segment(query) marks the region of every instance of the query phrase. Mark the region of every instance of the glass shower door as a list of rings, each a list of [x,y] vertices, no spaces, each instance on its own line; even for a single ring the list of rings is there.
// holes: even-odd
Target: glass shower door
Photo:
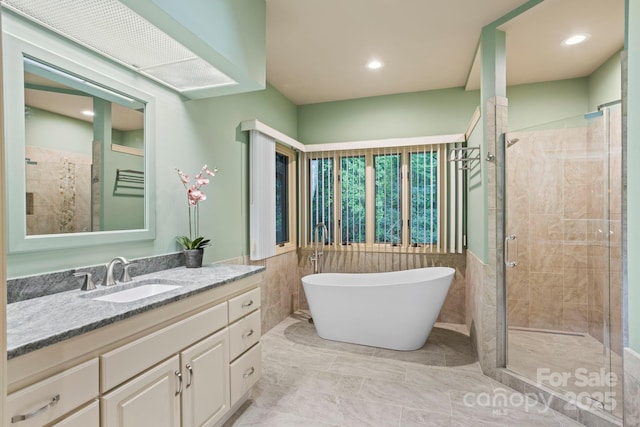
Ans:
[[[505,240],[507,336],[507,367],[539,384],[563,391],[574,404],[598,409],[620,415],[622,403],[621,338],[621,296],[620,181],[620,125],[619,106],[599,112],[507,133],[505,140]]]

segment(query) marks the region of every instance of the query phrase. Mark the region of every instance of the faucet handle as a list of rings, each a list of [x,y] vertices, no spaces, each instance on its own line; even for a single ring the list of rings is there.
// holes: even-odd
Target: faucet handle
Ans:
[[[136,263],[128,262],[124,264],[123,265],[123,270],[120,282],[124,283],[133,281],[132,280],[132,276],[130,275],[129,268],[138,264]]]
[[[76,277],[81,277],[82,285],[80,290],[83,291],[91,290],[95,290],[96,286],[92,279],[92,274],[88,272],[78,272],[74,273],[75,278]]]

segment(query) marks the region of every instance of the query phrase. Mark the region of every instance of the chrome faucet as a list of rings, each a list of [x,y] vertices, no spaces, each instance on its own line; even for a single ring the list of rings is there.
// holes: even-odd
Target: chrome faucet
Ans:
[[[314,268],[313,267],[314,274],[320,273],[320,260],[324,253],[325,240],[328,233],[328,229],[324,223],[320,222],[315,225],[314,230],[314,254],[309,258]],[[320,245],[319,238],[319,231],[322,230],[322,240]]]
[[[102,283],[103,286],[111,286],[117,284],[113,271],[115,264],[121,264],[123,267],[123,272],[120,281],[123,282],[128,282],[132,280],[127,268],[135,264],[129,262],[123,257],[116,257],[109,262],[106,266],[107,270],[104,279]]]

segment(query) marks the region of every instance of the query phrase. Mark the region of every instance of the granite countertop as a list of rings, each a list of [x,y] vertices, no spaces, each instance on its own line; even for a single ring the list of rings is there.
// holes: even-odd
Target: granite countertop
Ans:
[[[98,286],[97,290],[87,291],[74,290],[7,304],[7,357],[10,359],[133,316],[138,314],[191,296],[258,273],[265,269],[260,266],[212,264],[201,268],[189,269],[182,267],[165,270],[135,277],[133,282],[107,287]],[[167,292],[127,303],[118,303],[92,300],[93,298],[134,287],[142,282],[177,284],[182,286]]]

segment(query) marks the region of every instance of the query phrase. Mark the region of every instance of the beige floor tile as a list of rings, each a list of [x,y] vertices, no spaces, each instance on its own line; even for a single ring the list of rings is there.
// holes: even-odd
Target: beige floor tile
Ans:
[[[411,352],[394,351],[324,340],[318,337],[304,313],[296,313],[273,328],[262,337],[263,353],[263,377],[254,388],[248,402],[223,427],[263,426],[268,427],[349,427],[370,426],[374,427],[461,426],[533,426],[556,427],[576,425],[573,421],[483,375],[464,325],[436,324],[428,341],[422,349]],[[529,346],[534,348],[542,343],[535,340]]]

